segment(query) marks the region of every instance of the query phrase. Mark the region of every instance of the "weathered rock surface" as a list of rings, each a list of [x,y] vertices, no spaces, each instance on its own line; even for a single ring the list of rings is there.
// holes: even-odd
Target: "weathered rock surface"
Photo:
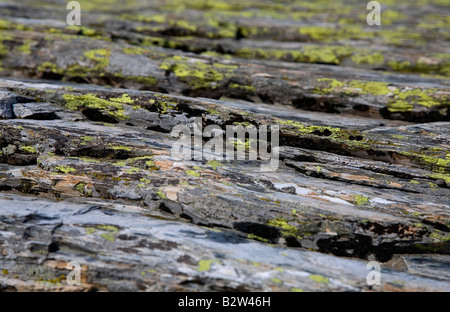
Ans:
[[[62,202],[7,194],[3,194],[0,199],[2,210],[1,227],[3,256],[2,261],[3,274],[0,278],[0,286],[4,291],[13,288],[20,290],[58,290],[69,291],[92,290],[129,291],[196,291],[200,290],[219,291],[317,291],[321,290],[354,291],[371,288],[366,284],[366,262],[340,258],[302,250],[274,247],[240,237],[231,231],[197,227],[186,223],[152,218],[144,207],[107,201],[89,200],[66,201]],[[433,278],[415,276],[407,273],[386,269],[382,271],[383,285],[374,289],[389,290],[415,290],[420,291],[449,290],[448,276],[430,276]],[[63,284],[64,277],[69,271],[66,264],[71,261],[82,263],[82,286],[68,286]],[[407,262],[412,272],[424,272],[420,267],[426,257],[408,257]],[[432,259],[439,265],[448,265],[448,257]]]
[[[119,11],[115,1],[82,1],[83,27],[65,27],[65,2],[48,6],[30,1],[0,2],[0,125],[0,270],[0,290],[202,291],[278,291],[368,291],[449,291],[450,237],[450,143],[448,59],[449,55],[448,33],[442,13],[449,8],[441,0],[422,7],[414,3],[389,5],[384,33],[357,24],[355,13],[363,14],[365,8],[349,10],[356,1],[333,1],[327,6],[299,1],[288,5],[288,11],[274,1],[221,2],[203,1],[127,2]],[[276,171],[261,170],[263,155],[254,160],[181,160],[171,153],[177,138],[170,134],[175,125],[200,126],[204,129],[211,124],[224,131],[227,126],[254,128],[279,125],[279,165]],[[366,281],[368,261],[382,262],[382,286],[369,286]],[[82,264],[82,285],[66,285],[67,263],[74,260]],[[233,141],[237,151],[253,142]],[[368,53],[368,43],[377,48]]]

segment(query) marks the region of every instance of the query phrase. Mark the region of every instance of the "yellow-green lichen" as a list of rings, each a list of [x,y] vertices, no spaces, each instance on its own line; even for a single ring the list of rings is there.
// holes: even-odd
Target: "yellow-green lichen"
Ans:
[[[158,80],[157,78],[149,76],[125,76],[124,79],[132,81],[148,86],[152,86],[157,84]]]
[[[112,99],[108,101],[109,100],[102,99],[91,93],[84,95],[80,95],[64,94],[63,97],[66,102],[65,106],[72,110],[77,110],[81,108],[87,108],[101,110],[114,117],[115,119],[120,120],[129,119],[129,116],[124,114],[123,101],[128,100],[127,96],[123,95],[119,102]]]
[[[378,52],[374,52],[376,53],[359,54],[355,54],[351,56],[352,61],[356,64],[363,64],[378,65],[382,65],[384,62],[384,55]]]
[[[450,241],[450,234],[436,229],[428,236],[431,238],[435,241],[442,242],[446,242]]]
[[[121,150],[128,151],[128,152],[132,151],[132,148],[127,146],[123,146],[119,145],[119,146],[111,144],[108,144],[108,148],[115,150]]]
[[[60,75],[64,76],[64,78],[79,77],[86,77],[94,75],[98,75],[101,77],[105,75],[106,69],[109,65],[111,52],[105,49],[96,49],[87,51],[81,56],[80,60],[84,63],[87,61],[96,65],[84,66],[77,64],[79,63],[72,64],[64,68],[58,67],[58,65],[47,61],[40,64],[36,69],[40,72],[51,72]]]
[[[45,279],[41,278],[37,279],[38,282],[45,283],[47,287],[56,286],[61,286],[63,281],[66,279],[66,276],[63,274],[58,277],[51,278]]]
[[[325,27],[317,26],[304,26],[299,29],[300,34],[309,36],[312,39],[319,41],[328,41],[335,33],[333,29]]]
[[[200,177],[201,175],[200,173],[194,170],[188,170],[184,172],[186,173],[186,174],[190,176],[196,177]]]
[[[75,190],[81,193],[83,196],[88,197],[92,197],[93,191],[91,188],[87,187],[86,188],[86,183],[82,182],[80,182],[74,186],[74,190]]]
[[[239,66],[233,65],[228,65],[216,63],[212,64],[212,65],[205,62],[178,56],[165,59],[160,66],[161,69],[172,72],[182,81],[196,89],[201,88],[211,88],[215,89],[221,81],[228,77],[231,77]]]
[[[354,195],[353,200],[355,204],[359,206],[364,205],[366,205],[369,201],[369,197],[363,196],[364,195],[360,195],[356,194],[358,195]]]
[[[37,71],[42,72],[51,72],[57,74],[62,75],[64,74],[64,70],[60,68],[55,64],[50,62],[44,62],[37,66]]]
[[[141,171],[141,169],[136,167],[132,167],[132,168],[127,169],[124,171],[128,174],[133,174]]]
[[[250,239],[252,239],[260,241],[266,243],[270,243],[270,240],[256,235],[254,234],[247,234],[247,238]]]
[[[211,114],[215,115],[220,114],[220,111],[216,110],[212,108],[208,108],[207,111],[210,115]]]
[[[171,21],[171,23],[178,27],[180,27],[186,30],[187,30],[192,33],[195,33],[197,29],[196,25],[192,24],[189,22],[185,20],[179,20],[175,21]]]
[[[450,174],[434,173],[430,175],[431,178],[443,180],[447,183],[450,183]]]
[[[318,283],[329,284],[329,279],[321,275],[317,275],[313,274],[314,275],[310,275],[309,278],[314,281]]]
[[[141,178],[140,181],[141,182],[145,184],[151,184],[151,180],[146,178]]]
[[[211,167],[213,170],[217,170],[218,167],[223,166],[219,161],[215,160],[212,160],[208,161],[206,165]]]
[[[203,259],[198,262],[198,266],[197,271],[200,272],[205,272],[210,270],[213,263],[217,263],[220,264],[220,261],[215,259]]]
[[[107,231],[107,233],[104,233],[100,235],[103,239],[113,242],[115,241],[115,238],[119,230],[118,229],[116,226],[108,225],[100,225],[96,228],[105,231]]]
[[[9,29],[11,27],[12,23],[11,21],[3,19],[0,19],[0,30],[7,29]]]
[[[25,54],[30,54],[31,52],[31,45],[32,41],[28,39],[24,41],[23,45],[19,46],[17,49],[18,52]]]
[[[386,64],[394,70],[399,72],[403,72],[406,71],[412,67],[411,62],[407,61],[399,61],[391,60]]]
[[[136,168],[140,168],[150,170],[158,170],[160,169],[155,163],[152,156],[144,156],[140,157],[129,158],[126,160],[122,160],[116,162],[112,165],[121,167],[128,166],[132,166]],[[114,149],[119,150],[123,150],[130,151],[132,150],[131,148],[128,150],[128,147],[119,146]],[[109,146],[110,148],[113,146]]]
[[[147,23],[157,23],[162,24],[167,22],[167,18],[165,14],[161,14],[143,15],[136,15],[124,14],[120,17],[125,20],[134,20]]]
[[[307,60],[305,61],[312,63],[319,63],[334,64],[338,65],[344,57],[351,55],[353,49],[349,47],[331,46],[305,46],[303,49],[303,61]]]
[[[55,169],[63,173],[68,174],[72,172],[76,172],[76,169],[73,168],[69,166],[59,166],[55,167]]]
[[[227,54],[222,54],[217,52],[211,51],[205,51],[207,52],[202,52],[201,55],[203,55],[215,57],[220,58],[231,59],[232,57],[231,55]]]
[[[389,111],[394,113],[399,112],[407,112],[411,111],[414,107],[414,105],[402,100],[398,100],[388,104],[387,107]]]
[[[304,45],[300,51],[296,50],[259,49],[255,49],[246,47],[235,52],[238,57],[248,58],[276,59],[280,60],[294,62],[319,63],[334,64],[338,65],[346,57],[350,56],[353,52],[355,48],[344,46],[322,46]]]
[[[89,234],[87,235],[95,233],[97,230],[96,228],[91,227],[87,227],[83,230],[85,230],[86,234]]]
[[[35,147],[31,146],[20,146],[20,150],[24,151],[25,153],[32,154],[37,154],[37,149],[36,151]]]
[[[122,52],[126,54],[137,55],[141,55],[145,54],[149,52],[150,51],[140,47],[124,47],[122,50]]]
[[[359,93],[366,94],[372,94],[376,96],[383,95],[387,95],[390,91],[388,88],[388,83],[383,82],[371,81],[355,81],[357,80],[349,82],[349,87],[359,89]]]
[[[156,193],[160,199],[167,199],[167,197],[165,193],[161,190],[157,190]]]
[[[339,128],[324,126],[308,126],[300,122],[295,121],[291,120],[279,120],[278,124],[294,128],[294,130],[290,130],[286,129],[286,131],[291,132],[295,134],[312,134],[316,135],[325,136],[330,139],[340,142],[344,143],[350,147],[359,149],[365,147],[369,147],[368,141],[365,136],[357,131],[353,131]]]
[[[412,159],[416,162],[430,169],[437,174],[441,173],[442,174],[448,174],[450,171],[450,156],[446,155],[446,158],[437,157],[418,152],[414,152],[400,152],[400,154],[408,157]]]
[[[130,98],[130,96],[128,94],[124,93],[121,97],[117,98],[110,98],[110,101],[117,102],[115,103],[130,104],[128,105],[134,104],[134,100]]]
[[[286,219],[282,218],[277,218],[273,220],[268,220],[266,224],[272,226],[276,227],[281,229],[281,234],[284,236],[293,236],[299,239],[303,239],[302,238],[299,234],[299,230],[298,228],[294,226],[289,224]]]
[[[85,189],[86,184],[82,182],[79,183],[74,186],[74,189],[81,193],[83,193]]]
[[[340,93],[349,94],[371,94],[375,96],[385,96],[387,101],[387,107],[390,112],[404,112],[411,111],[415,104],[421,105],[426,107],[441,106],[448,106],[449,102],[445,98],[441,99],[435,95],[438,90],[434,88],[426,89],[403,89],[393,86],[389,86],[390,83],[373,81],[358,81],[356,80],[348,82],[340,81],[334,79],[324,78],[319,78],[317,82],[326,82],[329,87],[324,87],[316,88],[313,92],[320,94]]]
[[[92,69],[95,71],[102,71],[108,67],[110,61],[109,60],[111,53],[109,50],[103,49],[96,49],[94,50],[90,50],[84,53],[84,55],[87,59],[92,60],[96,62],[96,64]]]
[[[97,30],[83,26],[73,25],[68,25],[70,26],[66,26],[66,29],[77,34],[84,35],[82,36],[92,37],[101,38],[101,37],[97,31]]]
[[[228,86],[232,89],[237,89],[244,90],[250,92],[255,92],[256,90],[256,88],[252,86],[248,85],[242,85],[233,83]]]
[[[81,145],[86,145],[92,142],[93,140],[93,138],[89,136],[84,136],[82,137],[81,138],[82,141]]]

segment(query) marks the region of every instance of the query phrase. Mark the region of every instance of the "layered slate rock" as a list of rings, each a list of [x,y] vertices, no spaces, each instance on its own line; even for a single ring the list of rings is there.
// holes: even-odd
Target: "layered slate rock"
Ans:
[[[11,234],[2,241],[3,252],[1,285],[2,290],[37,291],[94,291],[200,291],[322,291],[326,290],[343,291],[355,291],[369,288],[366,283],[366,263],[358,260],[343,259],[309,251],[273,247],[237,236],[229,231],[196,227],[190,224],[148,217],[148,212],[140,206],[88,199],[61,202],[33,197],[2,194],[0,198],[2,209],[2,232]],[[382,290],[424,291],[449,290],[448,281],[436,280],[434,275],[422,277],[396,271],[384,269]],[[69,286],[63,281],[70,271],[67,263],[77,260],[81,265],[82,285]],[[419,267],[426,257],[419,258],[406,258],[411,271],[424,271]],[[434,264],[446,265],[445,259],[433,258]]]
[[[132,88],[143,88],[156,91],[181,93],[185,95],[218,98],[224,96],[259,102],[292,105],[299,108],[332,113],[343,113],[422,122],[448,120],[449,93],[448,82],[450,61],[447,20],[442,8],[445,4],[438,1],[424,8],[417,4],[389,6],[384,15],[384,26],[377,28],[367,26],[363,7],[351,1],[337,1],[326,8],[323,4],[311,5],[301,2],[294,4],[286,12],[281,5],[269,2],[262,6],[258,1],[218,5],[208,1],[191,4],[174,1],[153,5],[135,3],[136,9],[125,14],[118,14],[109,2],[80,3],[87,9],[83,16],[85,25],[68,27],[62,22],[41,22],[43,16],[56,19],[65,13],[64,6],[30,11],[31,4],[24,0],[23,4],[5,5],[0,8],[11,19],[1,21],[2,33],[0,55],[3,59],[3,74],[8,75],[68,80]],[[428,78],[398,74],[381,75],[366,69],[382,70],[399,73],[418,72]],[[340,66],[312,66],[307,64],[324,64]],[[424,10],[424,16],[417,18],[420,9]],[[356,10],[365,17],[354,17]],[[239,8],[244,10],[239,13],[233,11]]]
[[[354,1],[317,2],[243,1],[220,2],[212,1],[130,1],[120,7],[114,1],[82,1],[83,26],[65,26],[65,1],[37,4],[31,1],[0,2],[0,162],[0,290],[125,291],[317,291],[328,290],[351,291],[448,291],[450,239],[450,144],[448,59],[449,53],[446,3],[435,0],[423,7],[415,3],[387,5],[380,30],[365,24],[365,7],[359,8]],[[170,132],[180,124],[192,129],[213,126],[224,131],[229,126],[248,130],[279,126],[279,162],[277,171],[260,170],[266,163],[261,155],[252,160],[215,160],[209,157],[182,160],[171,152],[177,137]],[[82,285],[69,287],[66,282],[69,261],[79,261],[82,269]],[[368,261],[382,262],[382,286],[367,285]],[[236,140],[231,145],[244,152],[254,143],[265,144],[265,138]]]

